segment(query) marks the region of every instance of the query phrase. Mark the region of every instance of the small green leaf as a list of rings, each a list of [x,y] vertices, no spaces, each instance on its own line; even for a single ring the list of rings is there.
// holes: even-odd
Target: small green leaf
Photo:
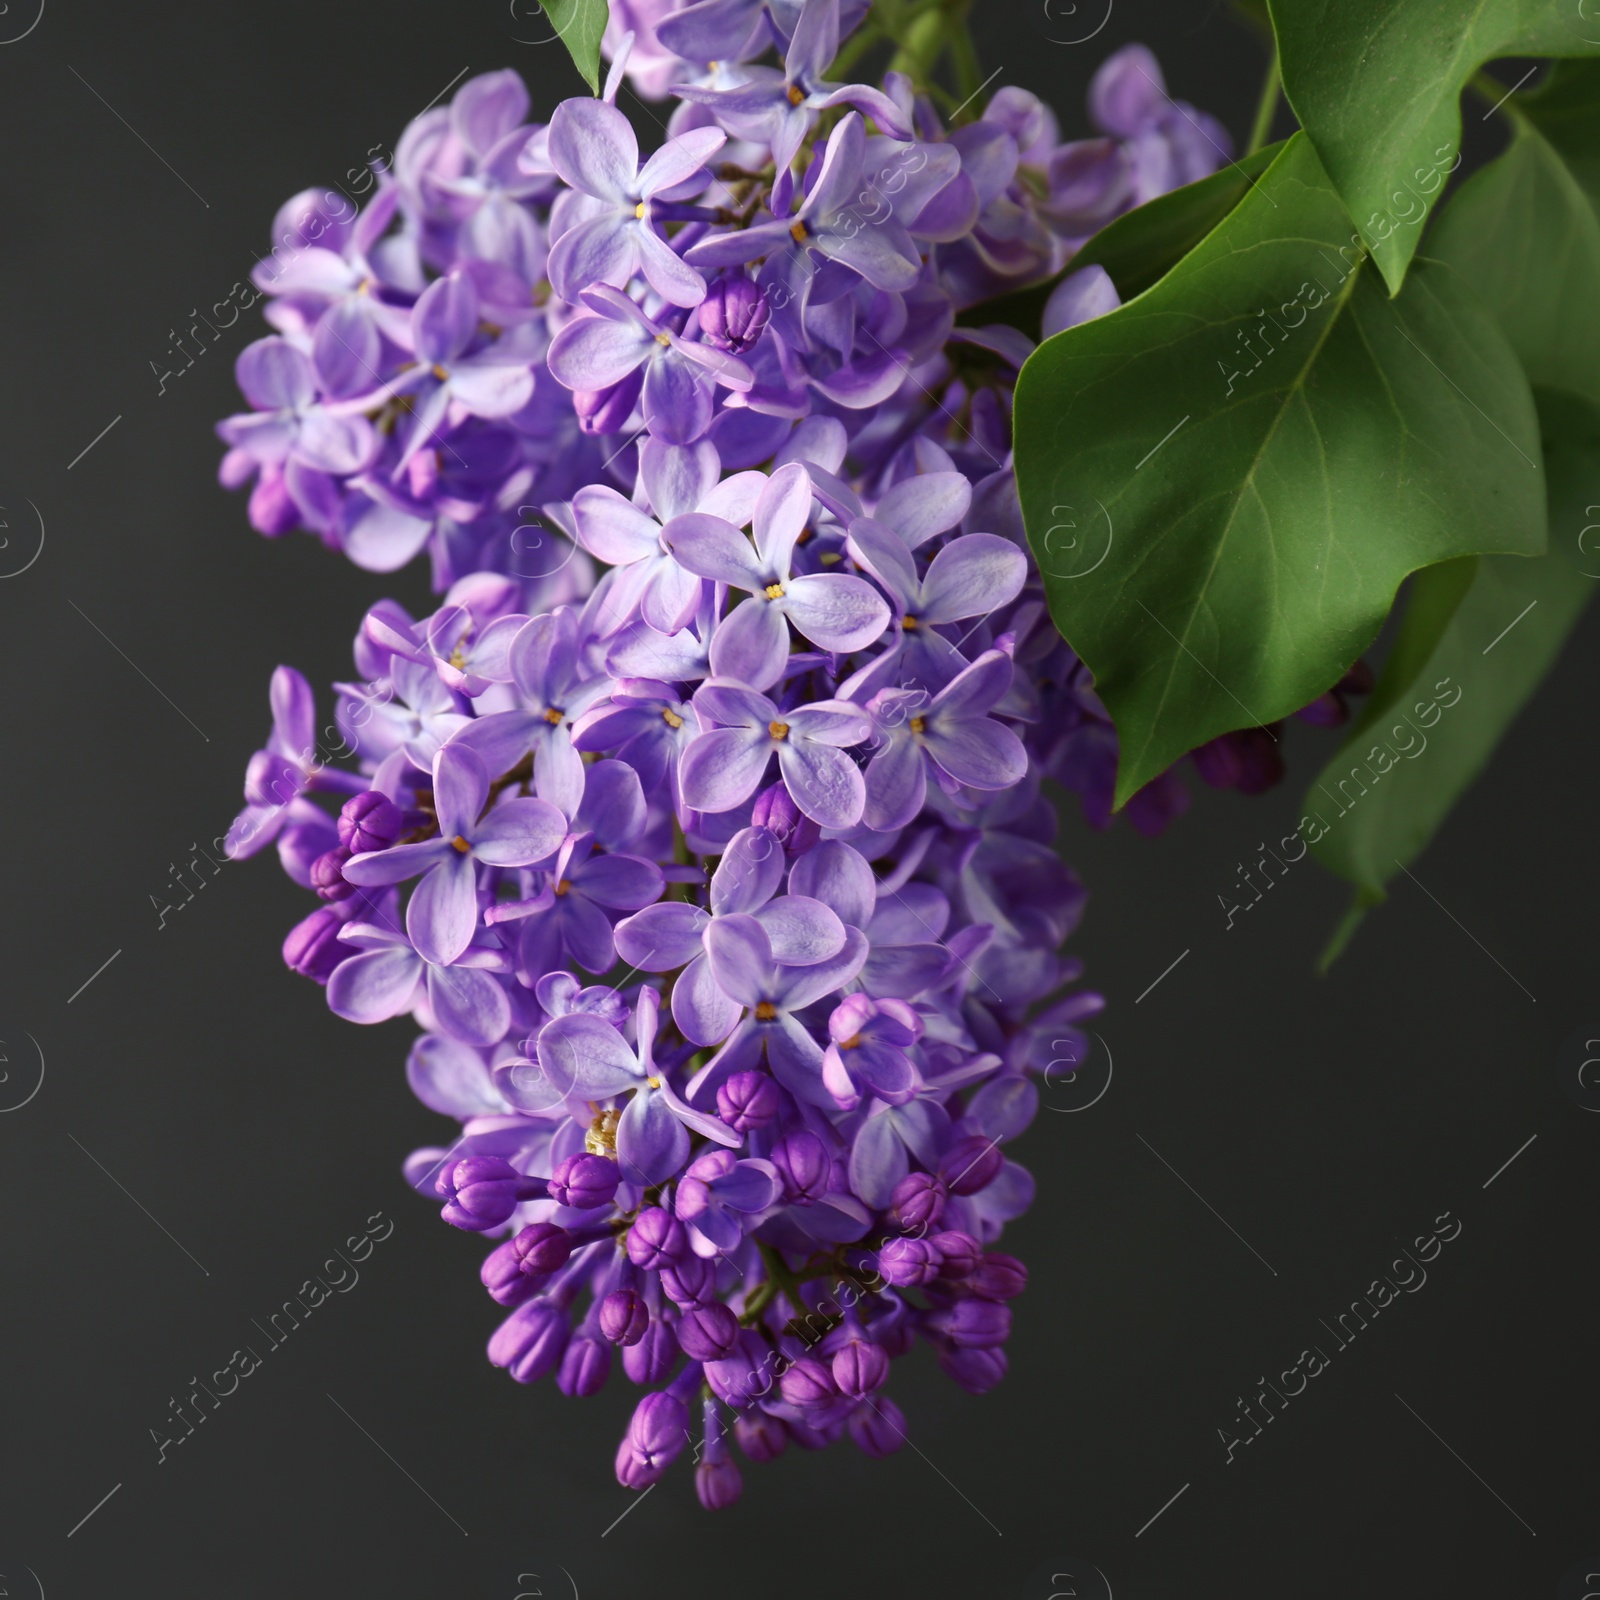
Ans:
[[[543,10],[570,53],[574,63],[594,93],[598,94],[600,87],[600,45],[608,22],[609,10],[607,0],[543,0]]]
[[[1277,720],[1326,691],[1373,640],[1405,575],[1441,560],[1486,551],[1537,553],[1546,537],[1537,426],[1528,385],[1504,336],[1472,292],[1445,266],[1421,265],[1403,300],[1390,300],[1350,233],[1349,219],[1304,135],[1296,135],[1238,207],[1161,282],[1115,312],[1051,338],[1023,366],[1016,397],[1016,464],[1023,511],[1057,625],[1089,667],[1120,734],[1117,805],[1189,750],[1226,730]]]
[[[1600,17],[1588,19],[1581,0],[1270,0],[1287,96],[1391,288],[1397,294],[1445,175],[1459,163],[1461,147],[1460,91],[1485,62],[1507,56],[1578,57],[1600,55]]]
[[[1362,910],[1385,899],[1387,882],[1421,853],[1460,796],[1481,772],[1510,723],[1544,677],[1600,580],[1600,527],[1589,526],[1590,499],[1600,481],[1600,413],[1583,399],[1539,389],[1552,547],[1543,557],[1492,556],[1445,563],[1418,575],[1403,623],[1379,684],[1345,744],[1306,794],[1304,813],[1324,830],[1311,847],[1320,861],[1356,885],[1355,903],[1321,959],[1324,971],[1345,945]]]
[[[1095,263],[1104,267],[1125,302],[1156,283],[1232,211],[1282,150],[1281,143],[1244,157],[1206,178],[1173,190],[1129,211],[1100,230],[1075,253],[1062,273],[1028,288],[970,307],[957,318],[962,325],[980,326],[1000,321],[1038,339],[1045,305],[1061,278]]]

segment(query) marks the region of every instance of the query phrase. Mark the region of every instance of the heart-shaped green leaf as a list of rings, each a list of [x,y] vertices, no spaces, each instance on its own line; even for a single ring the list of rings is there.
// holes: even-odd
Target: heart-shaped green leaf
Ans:
[[[569,52],[576,66],[594,93],[598,93],[600,85],[600,45],[609,17],[608,0],[543,0],[542,9]]]
[[[1274,721],[1313,699],[1341,676],[1377,633],[1406,574],[1439,561],[1484,551],[1534,553],[1544,548],[1544,501],[1533,400],[1511,347],[1477,297],[1446,267],[1424,264],[1401,300],[1386,296],[1310,143],[1298,134],[1231,215],[1157,285],[1111,314],[1049,339],[1023,366],[1016,397],[1016,463],[1022,507],[1056,622],[1090,669],[1121,737],[1117,805],[1190,749],[1229,729]]]
[[[1576,0],[1270,0],[1285,91],[1392,291],[1397,293],[1417,248],[1422,224],[1461,153],[1460,92],[1486,61],[1508,56],[1600,56],[1600,9]]]

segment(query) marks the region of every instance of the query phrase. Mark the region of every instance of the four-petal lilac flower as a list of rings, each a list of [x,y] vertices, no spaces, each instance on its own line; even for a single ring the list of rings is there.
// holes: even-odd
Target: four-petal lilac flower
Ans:
[[[344,866],[346,880],[367,887],[389,885],[425,873],[407,907],[407,932],[422,959],[444,967],[457,960],[471,943],[478,921],[476,863],[503,868],[527,866],[547,858],[559,848],[566,831],[565,818],[549,802],[528,797],[507,799],[484,813],[491,780],[480,758],[463,744],[449,744],[440,749],[433,762],[433,799],[440,832],[437,838],[353,856]]]

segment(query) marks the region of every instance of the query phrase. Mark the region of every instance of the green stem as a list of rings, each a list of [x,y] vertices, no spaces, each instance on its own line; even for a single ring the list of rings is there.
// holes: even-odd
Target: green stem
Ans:
[[[1246,151],[1246,156],[1256,153],[1268,142],[1278,105],[1281,89],[1281,73],[1278,51],[1274,49],[1268,68]]]

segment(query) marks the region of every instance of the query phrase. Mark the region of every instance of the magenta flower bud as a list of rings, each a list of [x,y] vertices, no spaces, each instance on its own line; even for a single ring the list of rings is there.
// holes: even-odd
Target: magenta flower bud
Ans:
[[[802,1449],[817,1451],[825,1449],[842,1434],[844,1427],[842,1420],[830,1423],[825,1427],[813,1427],[802,1421],[790,1419],[787,1424],[791,1440]]]
[[[995,1387],[1006,1376],[1008,1361],[1004,1349],[999,1347],[983,1348],[946,1348],[939,1352],[940,1365],[945,1374],[970,1394],[981,1395]]]
[[[721,1302],[713,1302],[688,1308],[679,1319],[676,1328],[679,1345],[692,1360],[713,1361],[726,1357],[737,1345],[740,1331],[737,1319],[729,1308]]]
[[[617,1162],[604,1156],[581,1152],[565,1158],[556,1168],[550,1180],[550,1197],[561,1205],[581,1209],[593,1209],[610,1205],[620,1181],[620,1171]]]
[[[885,1396],[874,1401],[871,1406],[859,1406],[849,1415],[848,1426],[852,1439],[863,1452],[874,1458],[884,1458],[899,1449],[906,1437],[903,1413],[893,1400]]]
[[[944,1258],[939,1273],[940,1278],[950,1280],[964,1280],[977,1266],[983,1255],[982,1246],[972,1235],[960,1230],[948,1230],[931,1235],[930,1241]]]
[[[957,1140],[945,1154],[940,1163],[940,1173],[951,1193],[960,1196],[972,1195],[987,1187],[999,1173],[1004,1158],[997,1142],[981,1134],[973,1134]]]
[[[599,1393],[608,1379],[612,1363],[612,1350],[606,1343],[581,1334],[571,1339],[561,1360],[556,1381],[561,1392],[570,1397],[588,1397]]]
[[[286,937],[282,947],[283,959],[290,970],[325,985],[334,970],[345,958],[359,953],[351,946],[339,940],[338,935],[344,923],[337,913],[325,907],[314,911],[294,927]]]
[[[674,1330],[665,1320],[653,1320],[639,1342],[623,1347],[623,1367],[630,1380],[641,1385],[660,1382],[669,1375],[678,1357],[679,1347]]]
[[[684,1229],[677,1219],[659,1207],[648,1207],[641,1210],[627,1235],[626,1252],[631,1262],[642,1269],[655,1270],[682,1259],[687,1254],[687,1243]]]
[[[752,813],[752,826],[767,828],[777,836],[787,855],[791,857],[802,855],[818,843],[821,836],[821,827],[800,810],[782,779],[757,796]]]
[[[770,320],[770,310],[764,292],[741,271],[727,274],[711,284],[699,308],[699,325],[705,342],[722,351],[741,356],[759,341]]]
[[[1006,1301],[1018,1296],[1027,1288],[1028,1271],[1024,1263],[1012,1256],[997,1252],[982,1254],[974,1270],[967,1275],[967,1283],[973,1294],[987,1300]]]
[[[692,1255],[661,1269],[661,1281],[663,1290],[676,1305],[687,1308],[711,1300],[715,1294],[716,1271],[713,1262]]]
[[[877,1271],[890,1284],[897,1287],[916,1287],[927,1283],[936,1277],[942,1264],[942,1254],[929,1240],[907,1237],[889,1240],[878,1253]]]
[[[886,1352],[876,1345],[861,1339],[851,1339],[833,1355],[831,1365],[832,1377],[841,1392],[853,1398],[859,1398],[879,1389],[888,1378],[890,1364]]]
[[[644,1336],[650,1326],[649,1310],[642,1296],[633,1290],[624,1288],[613,1291],[602,1300],[599,1317],[600,1328],[604,1337],[615,1345],[630,1346],[637,1344]]]
[[[934,1175],[923,1172],[910,1172],[896,1185],[891,1195],[887,1216],[890,1222],[908,1232],[930,1230],[936,1228],[944,1212],[947,1196],[943,1183]]]
[[[346,881],[343,875],[343,868],[351,853],[344,846],[336,846],[316,858],[310,866],[309,873],[311,885],[323,901],[337,902],[348,898],[356,893],[356,886]]]
[[[389,798],[374,790],[368,790],[349,799],[342,808],[337,821],[338,836],[341,844],[351,855],[387,849],[397,841],[403,829],[402,812]]]
[[[811,1407],[828,1404],[839,1397],[840,1391],[829,1368],[815,1357],[805,1356],[795,1361],[780,1377],[778,1387],[783,1399],[790,1404],[800,1407]]]
[[[788,1430],[783,1420],[757,1411],[735,1418],[733,1430],[735,1439],[740,1449],[751,1462],[760,1464],[772,1461],[782,1454],[789,1442]]]
[[[509,1219],[519,1201],[542,1197],[548,1189],[544,1180],[525,1178],[501,1157],[469,1157],[445,1164],[434,1183],[436,1191],[446,1201],[441,1216],[456,1227],[471,1231],[483,1231],[500,1226]],[[552,1270],[567,1258],[571,1241],[551,1266],[534,1270]],[[554,1231],[566,1238],[563,1229]]]
[[[771,1150],[769,1158],[777,1168],[784,1184],[784,1198],[789,1201],[813,1201],[828,1192],[831,1170],[831,1163],[826,1147],[818,1136],[807,1129],[787,1134]]]
[[[636,1408],[628,1428],[626,1439],[643,1471],[649,1475],[644,1482],[656,1481],[681,1452],[688,1438],[688,1412],[686,1404],[669,1390],[644,1395]]]
[[[927,1316],[926,1325],[929,1331],[959,1348],[974,1349],[992,1348],[1004,1344],[1011,1331],[1011,1314],[1008,1306],[980,1298],[965,1298],[950,1306],[938,1309]]]
[[[617,383],[601,390],[579,390],[572,393],[572,402],[582,432],[595,435],[613,434],[625,427],[642,391],[644,367],[641,367]]]
[[[777,1085],[765,1072],[746,1070],[732,1075],[717,1090],[716,1100],[718,1115],[734,1131],[744,1133],[766,1127],[776,1118],[781,1106],[781,1096]]]
[[[529,1226],[498,1246],[485,1260],[480,1271],[481,1279],[492,1297],[501,1305],[515,1307],[533,1296],[544,1284],[550,1272],[565,1261],[570,1242],[563,1248],[545,1236],[552,1232],[562,1234],[560,1229],[552,1230],[547,1223]]]
[[[570,1323],[564,1310],[544,1300],[534,1300],[520,1307],[491,1335],[487,1349],[491,1363],[509,1370],[514,1380],[520,1383],[532,1383],[554,1369],[564,1353],[570,1333]]]

